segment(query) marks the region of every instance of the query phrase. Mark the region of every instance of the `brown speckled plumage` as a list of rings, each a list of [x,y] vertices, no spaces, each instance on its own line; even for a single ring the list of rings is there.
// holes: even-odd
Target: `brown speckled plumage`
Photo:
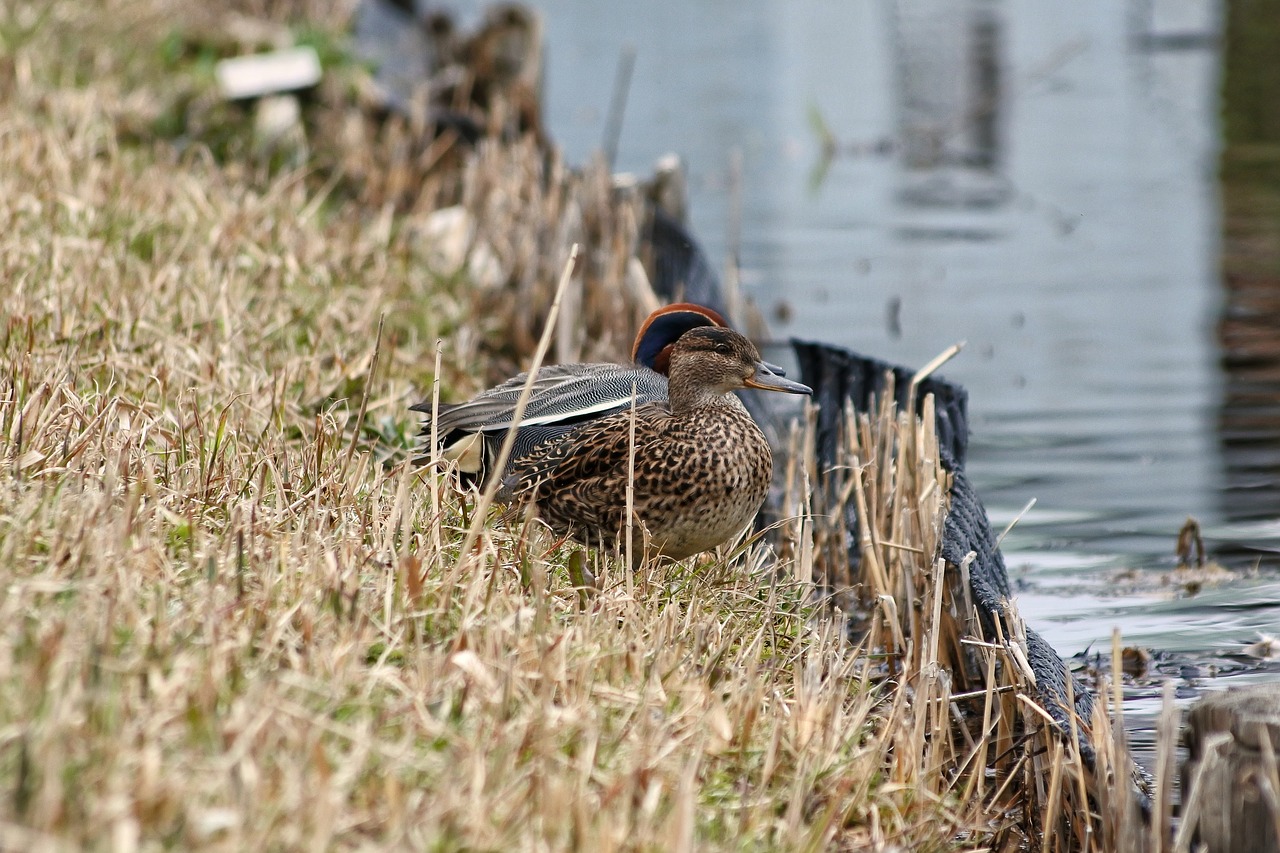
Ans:
[[[634,505],[637,532],[642,524],[654,553],[677,560],[715,547],[748,526],[766,497],[772,473],[772,459],[768,441],[732,391],[747,387],[795,393],[809,393],[809,389],[768,372],[751,342],[729,329],[701,328],[684,333],[671,352],[669,400],[644,403],[635,408]],[[554,530],[593,545],[618,546],[624,537],[632,414],[626,410],[591,423],[515,462],[505,481],[506,498],[533,501],[541,518]]]

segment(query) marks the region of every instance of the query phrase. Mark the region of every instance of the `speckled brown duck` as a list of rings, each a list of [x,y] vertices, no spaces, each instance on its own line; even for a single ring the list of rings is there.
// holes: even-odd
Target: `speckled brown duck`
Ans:
[[[718,546],[744,529],[755,517],[767,495],[772,474],[772,459],[769,442],[733,392],[746,388],[810,395],[812,389],[771,372],[750,340],[727,328],[703,327],[685,332],[671,349],[667,399],[639,403],[634,410],[634,530],[645,530],[651,554],[678,560]],[[503,481],[503,499],[532,501],[540,518],[554,531],[595,547],[620,547],[624,537],[632,421],[630,408],[587,424],[515,460]]]
[[[523,457],[592,421],[629,407],[633,391],[639,403],[667,399],[670,352],[682,334],[695,327],[727,325],[723,317],[710,308],[690,303],[678,303],[655,310],[638,331],[632,348],[632,364],[586,363],[545,366],[538,373],[517,430],[510,461]],[[521,373],[463,403],[439,404],[435,430],[442,458],[455,460],[463,483],[479,481],[487,475],[514,420],[515,406],[526,384],[527,374]],[[427,416],[420,434],[431,436],[432,400],[427,400],[410,408]]]

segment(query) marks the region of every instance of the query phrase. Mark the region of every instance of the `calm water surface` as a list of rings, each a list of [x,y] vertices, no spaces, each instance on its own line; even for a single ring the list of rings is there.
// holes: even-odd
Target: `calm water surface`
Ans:
[[[601,148],[617,59],[629,44],[636,58],[616,167],[644,174],[668,150],[684,157],[691,176],[692,226],[717,262],[737,244],[744,291],[763,309],[775,333],[820,339],[914,367],[960,339],[968,346],[943,372],[971,391],[972,449],[968,466],[998,529],[1036,500],[1003,545],[1024,614],[1065,656],[1107,645],[1115,625],[1129,642],[1212,660],[1280,627],[1280,515],[1273,471],[1252,471],[1263,487],[1240,498],[1240,471],[1223,462],[1224,378],[1216,327],[1225,309],[1220,267],[1219,156],[1222,12],[1217,3],[1182,0],[1049,2],[651,0],[633,4],[540,0],[547,27],[546,119],[571,162],[583,162]],[[1258,574],[1187,599],[1158,584],[1172,567],[1175,536],[1188,515],[1200,519],[1211,553],[1238,571],[1258,566]],[[733,151],[741,154],[741,224],[733,226]],[[838,155],[824,159],[815,115],[835,139]],[[1116,577],[1133,568],[1142,592],[1124,592]]]

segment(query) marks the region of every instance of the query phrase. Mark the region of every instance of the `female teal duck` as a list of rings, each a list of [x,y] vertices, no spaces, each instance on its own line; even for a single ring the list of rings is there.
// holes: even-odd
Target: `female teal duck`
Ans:
[[[811,388],[783,378],[764,363],[752,342],[730,329],[707,326],[686,331],[670,350],[667,398],[636,403],[634,414],[634,463],[630,459],[633,418],[630,407],[587,423],[515,460],[503,480],[502,499],[532,501],[540,518],[555,532],[598,547],[619,547],[624,539],[629,471],[633,466],[633,505],[637,531],[644,528],[651,553],[676,560],[716,547],[742,530],[753,520],[767,496],[772,473],[772,455],[765,436],[733,392],[746,388],[811,395]]]
[[[633,344],[631,365],[592,363],[545,366],[539,371],[518,430],[511,457],[512,461],[584,424],[630,406],[633,386],[638,403],[667,399],[667,371],[672,347],[682,334],[695,327],[726,326],[724,318],[712,309],[690,303],[678,303],[656,310],[641,327]],[[522,373],[460,404],[440,404],[435,427],[442,457],[456,460],[464,483],[480,480],[493,462],[513,421],[514,409],[528,376]],[[431,435],[432,401],[428,400],[410,408],[427,416],[420,434]]]

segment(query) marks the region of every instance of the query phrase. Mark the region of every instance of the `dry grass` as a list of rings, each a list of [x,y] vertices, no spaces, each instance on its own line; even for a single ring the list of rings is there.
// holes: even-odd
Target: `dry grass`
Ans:
[[[586,242],[586,273],[561,329],[560,356],[586,353],[582,328],[614,349],[651,298],[633,269],[636,200],[616,195],[600,166],[574,177],[526,143],[488,146],[444,177],[440,158],[403,155],[404,128],[361,128],[297,169],[237,156],[237,143],[174,145],[151,132],[171,105],[206,98],[198,72],[161,74],[176,20],[216,30],[216,14],[165,1],[95,5],[67,2],[5,5],[2,12],[0,192],[7,216],[0,237],[0,566],[0,847],[148,849],[1012,849],[1049,825],[1058,850],[1123,810],[1079,818],[1100,793],[1122,800],[1123,783],[1095,783],[1030,706],[1012,645],[964,646],[976,635],[959,589],[936,558],[947,490],[931,429],[885,405],[850,428],[844,476],[824,502],[806,431],[796,429],[778,551],[755,541],[691,563],[629,575],[605,561],[602,590],[589,596],[572,588],[569,552],[490,523],[465,554],[469,504],[442,477],[406,462],[416,427],[405,407],[438,386],[446,399],[477,387],[495,351],[514,361],[532,349],[570,242]],[[424,239],[434,203],[459,202],[477,223],[466,252],[489,260],[442,276]],[[841,530],[812,506],[855,500],[864,518],[862,576],[848,577]],[[814,577],[834,583],[868,630],[855,647],[842,614],[820,599]],[[327,7],[296,5],[333,39],[342,17]],[[329,84],[321,123],[340,121],[341,84]],[[987,676],[976,686],[954,681],[975,656]],[[526,310],[514,317],[494,310],[515,292]]]
[[[66,4],[7,6],[0,195],[7,200],[0,305],[0,563],[7,573],[0,604],[0,844],[20,848],[164,848],[697,849],[949,848],[965,837],[946,796],[917,786],[910,706],[872,687],[877,663],[853,654],[840,623],[812,601],[806,553],[777,565],[766,547],[628,578],[605,566],[610,585],[582,607],[559,554],[488,528],[471,554],[457,554],[466,520],[461,496],[403,462],[415,428],[404,406],[431,387],[436,339],[443,340],[445,390],[482,381],[468,361],[489,328],[472,326],[465,278],[431,275],[394,208],[370,209],[358,193],[326,195],[310,173],[266,169],[136,136],[150,106],[170,94],[147,75],[146,53],[169,36],[171,6]],[[64,48],[97,27],[95,42],[76,52]]]

